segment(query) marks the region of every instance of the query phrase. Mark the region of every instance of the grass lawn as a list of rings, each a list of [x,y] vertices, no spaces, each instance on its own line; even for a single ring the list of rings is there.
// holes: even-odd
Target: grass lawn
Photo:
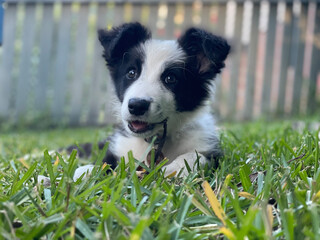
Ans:
[[[222,127],[221,138],[225,156],[217,170],[205,168],[192,173],[186,178],[175,177],[164,178],[159,165],[149,169],[150,173],[140,177],[135,172],[137,165],[132,157],[127,165],[122,161],[116,170],[106,176],[102,164],[97,164],[90,178],[72,182],[72,176],[75,168],[86,160],[76,158],[72,153],[70,157],[53,154],[49,155],[45,150],[57,149],[76,142],[97,141],[105,138],[111,130],[106,128],[58,129],[59,130],[7,132],[0,135],[0,239],[155,239],[281,239],[320,239],[320,171],[319,130],[304,128],[299,131],[293,129],[291,122],[257,122],[259,123],[229,124]],[[37,182],[37,175],[50,176],[51,186],[45,187]],[[102,151],[92,155],[94,156],[86,162],[101,161]],[[20,157],[26,154],[36,154],[22,161]]]

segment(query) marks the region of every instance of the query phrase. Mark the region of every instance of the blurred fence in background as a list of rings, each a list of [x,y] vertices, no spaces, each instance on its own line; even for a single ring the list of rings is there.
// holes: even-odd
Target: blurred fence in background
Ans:
[[[2,1],[0,0],[0,47],[2,43],[2,39],[3,25],[3,18],[4,10],[2,5]]]
[[[213,104],[215,114],[221,119],[253,119],[266,116],[286,116],[311,114],[319,111],[320,99],[320,1],[311,0],[307,1],[239,1],[162,1],[150,0],[117,1],[97,0],[93,1],[77,0],[72,1],[68,0],[6,0],[5,7],[3,37],[3,44],[0,50],[0,120],[10,122],[36,122],[40,124],[61,123],[74,125],[99,124],[109,123],[112,119],[109,101],[109,77],[104,63],[101,57],[102,51],[95,32],[99,28],[109,28],[122,22],[139,21],[152,28],[154,38],[169,39],[178,37],[187,26],[198,26],[224,36],[232,43],[233,51],[227,62],[227,66],[221,77],[217,82],[216,100]]]

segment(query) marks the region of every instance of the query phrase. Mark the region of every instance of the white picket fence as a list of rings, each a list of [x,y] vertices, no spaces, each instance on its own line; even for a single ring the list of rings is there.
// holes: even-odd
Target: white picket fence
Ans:
[[[217,116],[222,119],[253,119],[261,117],[303,115],[319,112],[320,107],[320,1],[271,1],[240,0],[218,1],[161,1],[151,0],[118,1],[96,0],[92,1],[76,0],[72,1],[68,0],[8,0],[5,4],[3,38],[3,44],[0,48],[0,122],[51,124],[92,125],[111,123],[113,119],[109,102],[110,81],[107,70],[101,57],[102,51],[95,32],[99,28],[109,28],[124,22],[139,21],[151,28],[155,38],[176,38],[187,26],[198,26],[224,36],[230,40],[233,49],[221,78],[217,81],[216,100],[212,105]]]

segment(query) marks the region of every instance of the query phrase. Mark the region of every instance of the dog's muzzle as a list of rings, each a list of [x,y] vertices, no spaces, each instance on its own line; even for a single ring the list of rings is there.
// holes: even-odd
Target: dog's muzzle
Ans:
[[[156,124],[151,124],[147,122],[136,120],[134,121],[130,121],[128,122],[128,126],[131,131],[135,133],[142,133],[153,130]]]
[[[150,123],[146,121],[144,121],[139,118],[140,119],[135,119],[136,117],[140,117],[146,114],[149,110],[152,99],[138,98],[130,98],[128,102],[128,110],[132,117],[133,115],[133,120],[129,121],[128,122],[128,126],[131,131],[138,134],[153,130],[158,123]]]
[[[128,103],[128,109],[130,113],[131,114],[135,116],[141,116],[145,114],[149,109],[149,108],[151,101],[149,100],[138,98],[131,98]]]

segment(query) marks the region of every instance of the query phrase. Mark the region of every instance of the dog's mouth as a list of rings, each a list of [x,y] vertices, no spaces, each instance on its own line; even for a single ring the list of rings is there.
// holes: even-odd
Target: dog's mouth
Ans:
[[[138,121],[136,120],[134,121],[130,121],[128,124],[128,126],[131,131],[135,133],[144,133],[148,131],[153,130],[155,126],[155,124],[151,124],[147,122],[142,121]]]

